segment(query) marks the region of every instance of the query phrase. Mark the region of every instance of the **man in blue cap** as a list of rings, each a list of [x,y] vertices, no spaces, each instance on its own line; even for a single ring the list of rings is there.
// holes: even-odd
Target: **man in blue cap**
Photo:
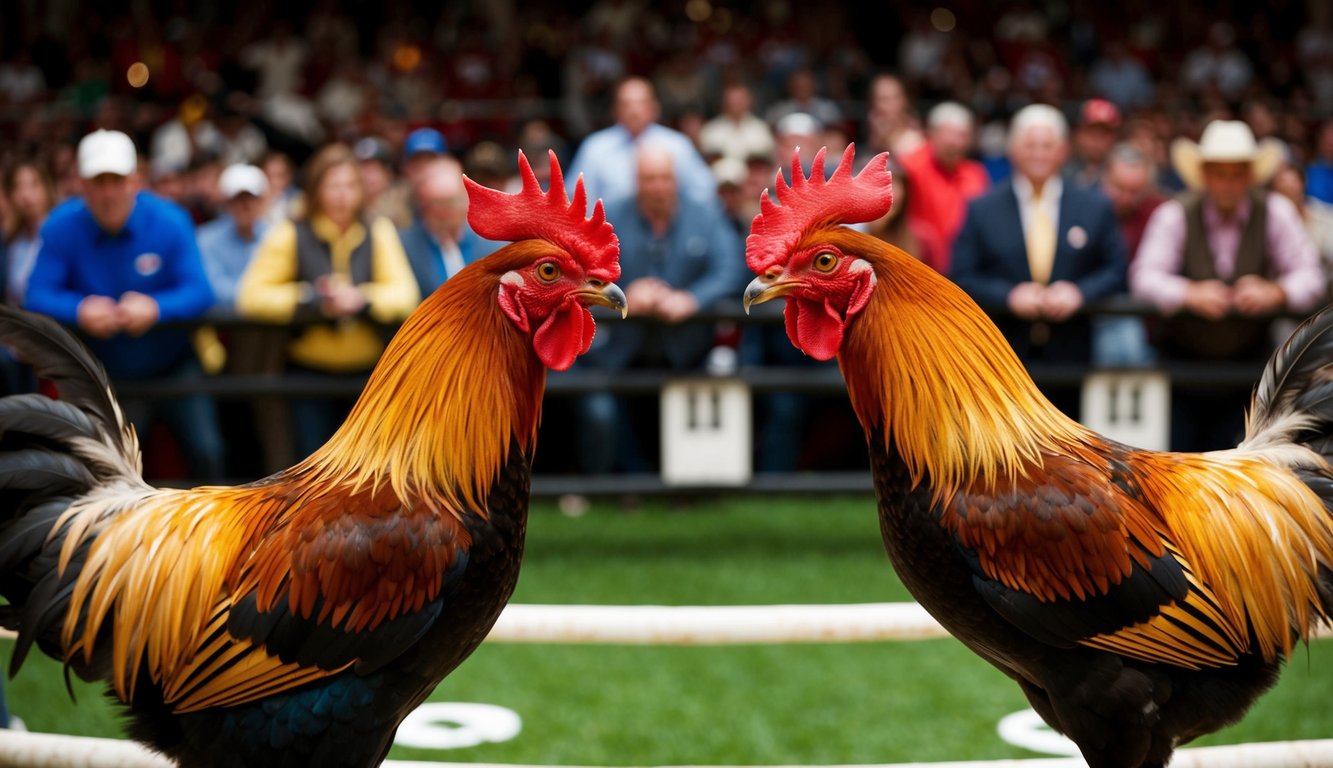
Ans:
[[[448,145],[441,132],[429,127],[421,127],[409,133],[405,140],[403,150],[404,163],[403,172],[409,186],[413,186],[417,184],[422,171],[432,159],[448,154]]]

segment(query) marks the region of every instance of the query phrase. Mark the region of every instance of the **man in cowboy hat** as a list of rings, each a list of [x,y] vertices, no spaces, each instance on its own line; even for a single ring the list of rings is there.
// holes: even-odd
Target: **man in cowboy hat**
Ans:
[[[1182,195],[1159,206],[1149,220],[1129,274],[1132,295],[1153,302],[1163,314],[1174,316],[1161,326],[1159,345],[1165,359],[1252,361],[1260,366],[1272,347],[1268,317],[1277,312],[1309,312],[1322,300],[1325,285],[1316,250],[1290,201],[1262,188],[1285,158],[1282,142],[1270,138],[1257,143],[1251,129],[1241,121],[1216,120],[1207,125],[1199,143],[1179,138],[1171,146],[1172,164],[1189,189]],[[1227,392],[1193,391],[1186,398],[1175,392],[1172,409],[1173,449],[1192,451],[1234,446],[1248,395],[1248,387]]]

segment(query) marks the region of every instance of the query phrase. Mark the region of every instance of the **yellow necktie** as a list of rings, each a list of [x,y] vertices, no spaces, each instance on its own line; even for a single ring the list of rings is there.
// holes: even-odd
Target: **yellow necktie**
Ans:
[[[1032,210],[1026,235],[1026,247],[1031,276],[1036,283],[1045,284],[1049,283],[1056,247],[1056,237],[1055,226],[1041,198],[1041,192],[1034,192],[1032,200]]]

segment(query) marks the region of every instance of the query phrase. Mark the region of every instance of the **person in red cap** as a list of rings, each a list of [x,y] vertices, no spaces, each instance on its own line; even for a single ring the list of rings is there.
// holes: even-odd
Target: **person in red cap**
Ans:
[[[1094,98],[1086,101],[1081,108],[1077,125],[1073,133],[1072,152],[1064,170],[1066,180],[1079,186],[1088,187],[1099,182],[1104,171],[1109,154],[1118,139],[1121,125],[1121,115],[1119,110],[1112,102],[1099,98]]]

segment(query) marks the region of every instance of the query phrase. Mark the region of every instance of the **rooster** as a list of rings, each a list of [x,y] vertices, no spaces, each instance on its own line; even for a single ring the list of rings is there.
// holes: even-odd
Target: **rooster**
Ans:
[[[347,419],[328,443],[297,466],[246,486],[166,490],[143,482],[136,436],[124,420],[103,370],[79,342],[48,318],[0,308],[0,342],[13,347],[59,390],[60,400],[27,393],[0,399],[0,481],[6,518],[0,531],[0,593],[10,602],[0,619],[18,632],[11,673],[35,645],[84,678],[107,680],[112,694],[129,707],[131,736],[188,766],[371,766],[385,758],[399,722],[482,642],[516,585],[524,542],[530,474],[547,368],[566,369],[590,346],[595,327],[588,305],[626,309],[618,279],[618,242],[598,200],[589,220],[581,178],[570,201],[553,152],[550,191],[543,193],[525,157],[519,156],[524,188],[511,196],[468,182],[471,224],[482,237],[512,243],[459,272],[424,301],[396,333]]]
[[[807,179],[794,161],[790,187],[778,173],[779,207],[765,193],[747,241],[747,262],[758,276],[745,291],[744,307],[785,296],[785,330],[796,347],[820,361],[837,357],[853,408],[866,435],[884,542],[894,568],[916,599],[960,641],[1015,681],[1045,722],[1075,742],[1091,768],[1164,766],[1177,746],[1236,721],[1275,680],[1285,659],[1333,609],[1333,382],[1324,368],[1333,361],[1333,309],[1307,320],[1269,362],[1255,391],[1244,440],[1236,449],[1200,454],[1153,453],[1116,443],[1067,418],[1042,396],[996,327],[963,291],[905,252],[841,225],[876,220],[892,206],[891,178],[882,153],[853,177],[854,147],[848,147],[835,173],[826,181],[821,150]]]

